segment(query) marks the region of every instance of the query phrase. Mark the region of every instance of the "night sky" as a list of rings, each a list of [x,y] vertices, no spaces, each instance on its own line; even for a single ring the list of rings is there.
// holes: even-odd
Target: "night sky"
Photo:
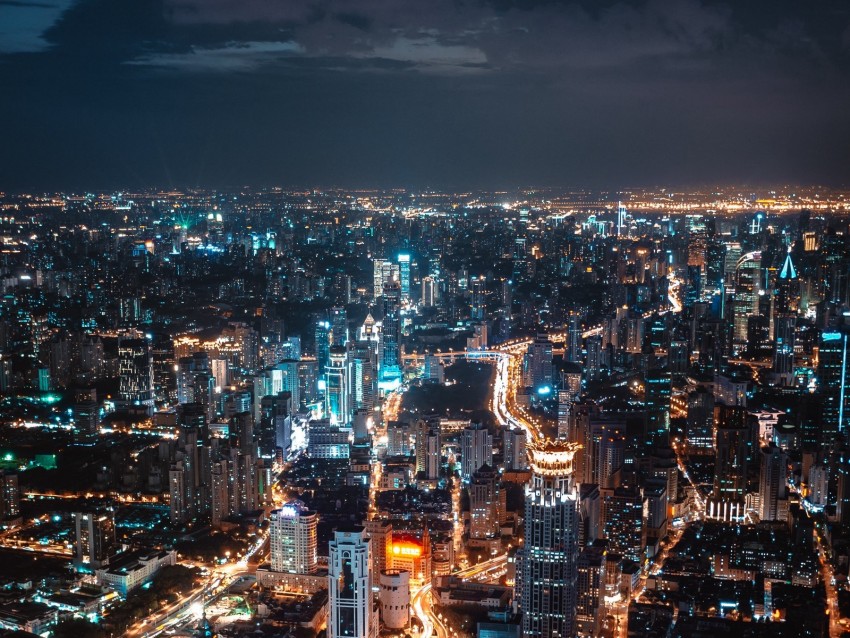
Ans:
[[[810,183],[844,185],[850,182],[850,3],[840,0],[651,0],[647,1],[419,0],[0,0],[0,191],[249,185],[474,188],[561,185],[616,188],[643,185]]]

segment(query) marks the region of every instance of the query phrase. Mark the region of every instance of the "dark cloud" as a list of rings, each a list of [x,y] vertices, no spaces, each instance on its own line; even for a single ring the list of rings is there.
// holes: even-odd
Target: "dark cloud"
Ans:
[[[850,164],[850,85],[850,10],[844,2],[697,0],[361,0],[140,0],[128,3],[111,0],[0,0],[0,81],[6,95],[0,106],[6,152],[0,158],[0,188],[116,186],[245,183],[465,185],[691,183],[716,181],[842,181]]]

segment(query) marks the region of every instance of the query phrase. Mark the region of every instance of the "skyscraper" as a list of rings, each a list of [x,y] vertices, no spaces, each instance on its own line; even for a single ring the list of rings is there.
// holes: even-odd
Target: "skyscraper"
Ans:
[[[485,464],[473,473],[468,487],[470,506],[470,526],[469,537],[474,540],[499,539],[500,492],[498,480],[498,473],[489,466]]]
[[[429,419],[423,419],[417,422],[415,437],[415,450],[417,475],[421,473],[426,480],[436,480],[439,476],[439,471],[441,463],[441,441],[439,423]]]
[[[509,428],[504,431],[503,440],[504,438],[504,466],[506,470],[524,470],[528,468],[527,444],[527,434],[525,430],[521,428]]]
[[[318,516],[315,512],[309,511],[303,503],[294,501],[271,513],[270,539],[271,563],[271,571],[298,574],[313,574],[317,568],[317,534]]]
[[[103,509],[92,511],[75,513],[75,550],[74,561],[77,566],[92,569],[97,569],[104,565],[115,551],[116,547],[114,513],[110,510]]]
[[[747,477],[749,428],[746,422],[746,410],[741,407],[721,406],[716,407],[715,449],[716,453],[714,489],[708,504],[708,517],[726,521],[743,521]]]
[[[486,425],[482,423],[472,423],[461,432],[461,476],[464,481],[469,481],[474,472],[484,465],[492,465],[493,447],[493,439]]]
[[[669,441],[670,419],[670,408],[672,389],[670,371],[665,369],[654,369],[646,372],[644,376],[646,420],[646,432],[645,443],[656,447],[667,445]]]
[[[340,347],[344,347],[348,343],[349,337],[347,313],[344,307],[333,307],[331,310],[331,341],[333,346]]]
[[[382,351],[380,365],[380,380],[385,381],[394,381],[400,379],[401,375],[401,319],[400,288],[398,282],[389,282],[384,285],[383,294],[383,315],[381,335],[382,341]]]
[[[520,565],[518,571],[518,598],[521,603],[523,636],[567,638],[574,635],[577,598],[577,573],[579,517],[577,488],[574,481],[572,463],[576,445],[560,442],[546,442],[529,449],[532,479],[525,492],[525,543],[518,558]]]
[[[584,548],[579,556],[577,564],[577,595],[576,633],[585,636],[596,636],[601,635],[602,623],[604,619],[604,599],[606,575],[605,571],[606,563],[606,550],[601,542],[600,546],[592,545]]]
[[[153,413],[154,405],[154,393],[152,360],[148,341],[144,338],[132,338],[120,337],[118,346],[120,383],[119,388],[119,397],[124,408],[143,409],[149,413]]]
[[[822,333],[819,342],[817,375],[818,383],[818,392],[822,398],[822,442],[827,444],[833,441],[839,433],[846,433],[850,424],[850,395],[847,391],[848,376],[848,330],[830,330]]]
[[[785,497],[787,476],[787,457],[784,451],[773,443],[761,449],[761,462],[759,488],[759,518],[763,521],[785,520],[787,513],[787,506],[784,513],[780,506]]]
[[[336,530],[329,546],[328,584],[329,592],[329,613],[327,627],[328,638],[376,638],[378,631],[378,621],[371,590],[370,543],[362,527],[357,526],[344,530]]]
[[[411,279],[410,266],[411,258],[410,254],[404,253],[398,254],[398,262],[401,298],[406,301],[410,299],[410,291]]]
[[[349,387],[349,373],[347,363],[347,351],[344,347],[332,346],[330,350],[329,363],[326,373],[326,389],[325,396],[326,412],[332,424],[343,426],[350,424]]]

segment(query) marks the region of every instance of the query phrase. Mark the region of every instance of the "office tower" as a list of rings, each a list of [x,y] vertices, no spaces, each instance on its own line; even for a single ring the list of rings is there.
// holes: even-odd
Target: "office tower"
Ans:
[[[776,281],[775,304],[777,312],[781,314],[795,314],[799,309],[801,288],[796,269],[791,258],[791,252],[789,251],[784,262],[777,283]]]
[[[100,409],[97,399],[96,389],[92,388],[85,388],[77,391],[76,398],[73,409],[75,429],[78,435],[83,439],[92,440],[98,436],[100,425]]]
[[[441,384],[445,382],[445,366],[437,355],[426,354],[424,359],[423,376],[423,381]]]
[[[95,570],[107,563],[116,550],[116,545],[114,513],[110,508],[84,512],[78,512],[74,513],[76,534],[74,561],[77,566]]]
[[[603,488],[613,488],[619,484],[621,477],[621,470],[625,461],[626,448],[625,423],[618,421],[602,420],[597,418],[588,420],[586,424],[587,430],[584,440],[579,443],[585,446],[582,451],[583,473],[582,482],[597,484]]]
[[[829,491],[828,487],[829,479],[829,470],[827,466],[820,463],[816,463],[811,466],[807,481],[807,494],[806,498],[814,507],[823,508],[828,504],[828,499]]]
[[[817,376],[819,393],[822,403],[822,444],[828,444],[836,439],[839,433],[846,433],[850,424],[850,394],[847,390],[847,385],[850,380],[850,371],[848,371],[848,329],[843,331],[833,330],[825,331],[821,334],[819,342]]]
[[[646,542],[646,529],[643,515],[644,509],[643,496],[640,489],[635,486],[624,485],[611,489],[601,490],[601,497],[602,523],[605,537],[608,541],[608,548],[610,552],[620,554],[625,558],[637,564],[642,564]]]
[[[706,291],[713,294],[722,289],[724,278],[724,264],[726,253],[726,247],[722,242],[716,241],[709,241],[706,247],[705,263]]]
[[[231,495],[233,511],[237,513],[251,513],[259,509],[260,505],[259,477],[256,458],[251,454],[246,454],[231,450],[232,457],[231,468],[234,475],[232,479],[234,488]]]
[[[359,341],[354,348],[350,349],[348,361],[350,385],[349,389],[350,395],[350,406],[352,410],[363,409],[370,411],[375,407],[375,397],[377,393],[375,367],[371,350],[366,342]]]
[[[686,440],[689,447],[695,451],[703,450],[707,452],[714,448],[714,418],[715,406],[714,395],[703,386],[698,386],[688,394],[688,399],[686,425]]]
[[[411,277],[410,266],[411,260],[411,256],[405,252],[398,255],[398,260],[399,278],[401,298],[406,301],[410,301]]]
[[[391,422],[387,427],[387,454],[390,456],[406,456],[411,453],[410,438],[410,428],[407,423],[395,422]]]
[[[20,514],[20,496],[18,476],[16,472],[5,470],[0,470],[0,520],[5,520],[17,518]]]
[[[713,493],[709,500],[707,514],[709,518],[727,521],[742,521],[744,516],[744,499],[746,492],[748,457],[748,443],[750,431],[746,421],[746,411],[743,407],[722,406],[715,407],[715,449],[716,453],[714,486]]]
[[[329,564],[328,568],[329,610],[327,628],[328,638],[376,638],[378,630],[378,620],[373,607],[371,584],[370,557],[370,542],[361,526],[345,530],[336,530],[329,544]]]
[[[317,375],[319,379],[323,378],[329,363],[331,342],[331,323],[325,320],[321,320],[316,323],[314,332],[315,342],[315,349],[317,365]]]
[[[172,465],[169,474],[169,508],[170,520],[174,525],[185,523],[190,519],[191,513],[186,499],[187,483],[187,473],[182,462],[178,461]]]
[[[585,364],[584,372],[585,376],[588,381],[594,381],[600,379],[602,371],[602,337],[598,335],[592,335],[587,338],[586,343],[587,354]]]
[[[368,427],[369,419],[369,412],[364,409],[358,409],[353,412],[352,424],[353,442],[355,446],[369,446],[371,442],[371,438]]]
[[[625,349],[627,353],[637,354],[641,353],[643,349],[645,325],[643,316],[632,312],[625,319],[623,323],[625,328]]]
[[[524,470],[528,468],[527,443],[527,431],[521,428],[510,428],[504,429],[504,448],[503,453],[505,470]]]
[[[567,318],[567,330],[564,360],[575,363],[581,362],[582,354],[581,344],[582,340],[581,321],[581,315],[575,312],[570,312]]]
[[[832,468],[828,468],[830,472],[834,473],[835,479],[835,503],[836,507],[835,518],[842,526],[846,526],[850,525],[850,452],[845,445],[841,445],[835,454],[835,458],[832,461]],[[829,485],[831,493],[833,488]],[[829,483],[829,477],[827,477],[827,483]]]
[[[776,375],[778,384],[784,386],[794,386],[794,372],[796,332],[796,317],[792,315],[782,315],[775,318],[774,324],[775,340],[775,346],[773,362],[773,370]]]
[[[474,321],[482,321],[486,315],[486,299],[487,295],[486,284],[486,280],[482,277],[472,277],[470,281],[470,318]]]
[[[761,449],[761,462],[759,488],[759,518],[763,521],[785,520],[787,516],[787,507],[783,509],[781,505],[786,495],[787,471],[787,457],[784,451],[774,444],[771,443]]]
[[[371,541],[370,552],[372,563],[372,573],[379,573],[387,568],[391,565],[392,559],[391,553],[393,544],[393,531],[392,524],[386,521],[375,519],[363,521],[363,524],[366,536]]]
[[[387,261],[376,258],[373,262],[373,290],[374,298],[377,299],[383,294],[385,285],[392,282],[399,283],[400,277],[400,265]]]
[[[468,481],[474,472],[484,465],[492,466],[493,448],[493,438],[486,425],[482,423],[472,423],[461,431],[461,476],[464,481]]]
[[[144,338],[120,337],[118,343],[119,369],[119,396],[122,407],[129,409],[142,409],[151,414],[154,408],[153,368],[148,341]]]
[[[577,598],[577,573],[579,517],[577,504],[578,494],[573,475],[572,461],[575,448],[573,444],[558,442],[547,442],[529,448],[532,479],[525,492],[525,543],[518,557],[517,594],[522,613],[522,635],[528,637],[556,637],[567,638],[574,635]]]
[[[408,626],[410,619],[410,573],[405,570],[379,570],[379,582],[380,588],[379,597],[381,608],[381,618],[385,627],[391,630],[402,630]]]
[[[422,279],[421,284],[421,302],[424,307],[432,307],[436,305],[437,301],[437,294],[438,292],[437,283],[434,277],[429,275]]]
[[[345,347],[349,340],[347,313],[344,307],[333,307],[330,312],[331,314],[331,342],[334,347]]]
[[[499,538],[500,526],[500,505],[501,493],[498,481],[498,473],[486,463],[473,473],[467,488],[469,494],[470,510],[470,528],[469,535],[470,539],[479,540]]]
[[[389,282],[384,286],[383,295],[383,314],[381,334],[382,347],[379,373],[381,381],[395,381],[400,379],[402,370],[401,333],[401,317],[400,288],[397,282]]]
[[[536,390],[545,387],[551,388],[553,377],[552,352],[552,344],[546,335],[538,334],[534,341],[528,346],[524,362],[524,384]]]
[[[231,473],[228,460],[222,459],[212,463],[210,474],[210,515],[212,527],[216,528],[220,527],[222,522],[232,514],[230,491],[230,479]]]
[[[663,369],[654,369],[646,372],[644,376],[645,397],[644,402],[646,413],[646,430],[645,443],[654,447],[667,445],[669,441],[670,419],[670,405],[672,392],[671,377],[669,370]]]
[[[606,550],[603,543],[586,546],[581,552],[577,561],[577,602],[575,632],[581,636],[597,636],[601,635],[603,621],[605,617],[604,603],[606,576]]]
[[[667,487],[667,494],[668,504],[673,504],[677,499],[679,483],[679,473],[677,456],[674,450],[669,448],[659,448],[655,450],[649,460],[649,470],[648,474],[650,478],[662,481]]]
[[[308,510],[304,504],[299,501],[293,501],[271,513],[270,537],[271,571],[295,574],[313,574],[317,569],[317,536],[318,514]]]
[[[644,512],[644,523],[646,530],[646,545],[654,556],[661,541],[667,534],[668,526],[668,507],[670,500],[668,496],[668,482],[665,476],[664,478],[651,478],[643,482]]]
[[[441,443],[440,438],[440,429],[428,428],[422,435],[422,455],[421,459],[422,470],[419,469],[420,463],[419,448],[417,445],[416,464],[417,473],[424,472],[424,478],[429,481],[434,481],[440,478],[440,447]]]
[[[741,256],[736,265],[735,277],[734,328],[734,340],[741,344],[745,344],[747,339],[747,319],[752,315],[758,315],[759,292],[762,288],[761,279],[761,252],[751,252]]]
[[[347,426],[350,422],[349,391],[347,357],[347,352],[345,348],[334,346],[330,348],[329,363],[326,373],[326,380],[325,401],[326,413],[332,424]]]
[[[590,469],[587,459],[592,457],[592,452],[589,456],[587,450],[591,442],[590,419],[597,414],[596,406],[592,402],[571,402],[568,407],[568,413],[565,421],[559,420],[558,439],[578,444],[580,446],[575,453],[573,464],[576,480],[580,483],[587,483],[592,482],[590,476]]]
[[[261,400],[261,410],[259,422],[259,452],[262,457],[275,457],[277,447],[282,450],[284,460],[288,456],[291,446],[293,401],[290,392],[282,391],[274,395],[265,396]]]
[[[282,392],[289,392],[292,398],[292,406],[297,410],[301,404],[302,397],[301,384],[299,377],[299,367],[301,363],[298,359],[284,359],[263,372],[264,378],[264,389],[261,396],[276,395]]]

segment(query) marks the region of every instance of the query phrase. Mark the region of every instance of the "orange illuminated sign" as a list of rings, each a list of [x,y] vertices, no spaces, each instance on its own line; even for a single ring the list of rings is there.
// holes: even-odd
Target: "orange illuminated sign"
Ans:
[[[406,543],[402,544],[394,544],[392,550],[393,554],[399,556],[418,557],[422,555],[422,550],[420,546],[410,543]]]

